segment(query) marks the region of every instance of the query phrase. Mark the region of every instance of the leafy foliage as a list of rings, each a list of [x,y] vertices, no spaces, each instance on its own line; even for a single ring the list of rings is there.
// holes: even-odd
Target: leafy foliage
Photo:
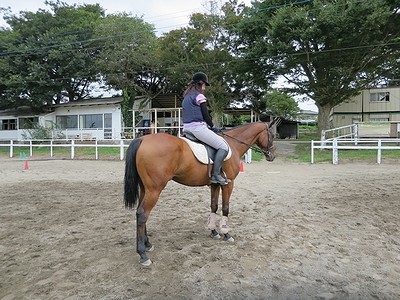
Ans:
[[[93,35],[96,20],[102,16],[103,12],[99,5],[68,6],[61,2],[54,3],[48,2],[53,11],[21,12],[21,16],[9,16],[7,21],[11,28],[11,32],[5,31],[1,32],[5,37],[12,35],[13,39],[6,45],[6,49],[2,54],[0,77],[8,77],[6,83],[7,87],[2,94],[5,100],[11,105],[18,106],[23,104],[39,108],[46,104],[59,103],[63,101],[73,101],[82,99],[89,96],[90,90],[90,83],[95,81],[96,70],[93,63],[96,56],[96,51],[86,47]],[[8,64],[8,68],[3,67]]]
[[[267,110],[273,115],[281,117],[287,119],[294,119],[298,113],[299,109],[297,102],[286,94],[275,90],[269,92],[263,96],[263,100],[265,101]]]
[[[368,0],[364,1],[352,0],[324,1],[319,0],[309,1],[291,1],[270,0],[254,3],[252,9],[248,10],[240,28],[240,34],[243,38],[241,52],[245,54],[248,59],[254,60],[255,64],[251,65],[261,86],[263,80],[284,76],[293,86],[289,91],[298,94],[304,94],[314,100],[319,109],[319,122],[320,130],[328,128],[329,115],[332,108],[358,93],[360,89],[368,86],[379,79],[379,75],[374,71],[394,53],[393,48],[388,45],[398,40],[399,16],[393,9],[392,1],[378,0]]]

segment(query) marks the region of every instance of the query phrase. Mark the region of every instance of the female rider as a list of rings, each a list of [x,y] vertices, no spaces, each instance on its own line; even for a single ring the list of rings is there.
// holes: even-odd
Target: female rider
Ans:
[[[193,75],[192,80],[184,92],[184,97],[182,105],[183,107],[183,128],[184,132],[189,132],[199,140],[209,145],[217,150],[214,161],[211,177],[211,183],[223,185],[227,184],[231,181],[221,176],[222,164],[227,155],[229,150],[227,142],[218,134],[222,130],[214,125],[208,112],[207,103],[207,99],[204,94],[206,87],[210,85],[206,74],[202,72],[198,72]]]

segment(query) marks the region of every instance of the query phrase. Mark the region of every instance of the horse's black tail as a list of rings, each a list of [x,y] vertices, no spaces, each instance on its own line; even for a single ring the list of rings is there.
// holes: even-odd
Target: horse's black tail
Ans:
[[[131,209],[136,205],[139,194],[139,187],[141,183],[141,180],[137,170],[136,163],[136,154],[139,147],[142,141],[141,139],[136,139],[131,142],[128,148],[126,153],[125,166],[124,189],[124,199],[126,208]]]

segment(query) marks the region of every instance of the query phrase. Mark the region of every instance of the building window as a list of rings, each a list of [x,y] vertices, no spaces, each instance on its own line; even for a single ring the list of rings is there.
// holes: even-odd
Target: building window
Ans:
[[[19,129],[31,129],[35,128],[38,124],[38,117],[32,117],[30,118],[19,118]]]
[[[103,127],[103,115],[101,114],[90,114],[86,115],[80,115],[80,128],[83,129],[89,129],[87,128],[93,129],[97,128],[102,129]]]
[[[16,130],[17,119],[2,119],[4,120],[0,120],[0,129],[3,130]]]
[[[57,126],[61,129],[77,129],[78,127],[78,116],[76,115],[70,115],[66,116],[57,116],[56,118],[56,122]]]
[[[377,93],[371,93],[370,96],[370,102],[389,102],[390,100],[390,93],[388,92],[381,92]]]
[[[105,114],[104,115],[104,123],[105,121],[104,127],[107,128],[112,128],[112,115],[111,113],[107,113]]]
[[[389,118],[369,118],[369,121],[372,122],[389,122]]]

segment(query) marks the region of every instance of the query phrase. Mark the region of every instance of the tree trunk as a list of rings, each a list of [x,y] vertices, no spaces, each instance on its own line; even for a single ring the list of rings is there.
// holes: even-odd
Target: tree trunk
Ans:
[[[328,104],[323,106],[321,106],[317,104],[318,110],[318,136],[321,137],[321,132],[324,130],[330,129],[331,127],[330,121],[330,117],[332,109],[332,106]]]

